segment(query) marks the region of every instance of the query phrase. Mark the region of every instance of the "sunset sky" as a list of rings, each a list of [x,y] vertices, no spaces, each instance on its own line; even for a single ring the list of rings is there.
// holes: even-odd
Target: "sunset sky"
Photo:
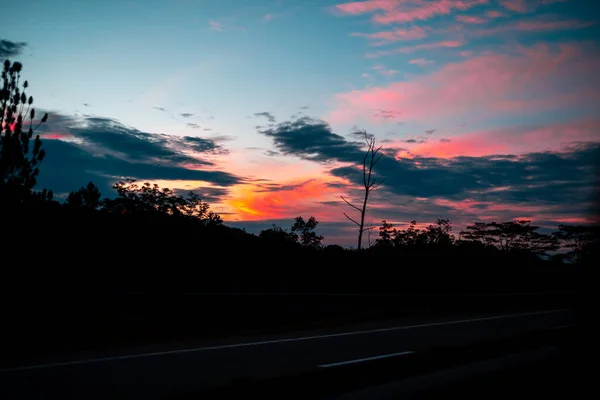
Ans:
[[[339,196],[359,199],[363,145],[354,132],[366,128],[384,148],[385,153],[375,173],[386,181],[374,194],[366,222],[379,226],[383,218],[401,227],[412,220],[425,224],[448,217],[458,230],[470,222],[526,218],[543,227],[591,222],[592,188],[598,185],[597,162],[600,156],[600,53],[598,49],[600,0],[376,0],[349,2],[326,0],[32,0],[22,7],[17,18],[5,19],[0,27],[0,58],[21,61],[38,110],[51,113],[42,134],[48,155],[41,169],[38,188],[52,188],[59,198],[93,180],[105,196],[115,196],[110,184],[124,176],[200,193],[227,223],[256,233],[274,223],[289,228],[295,216],[316,216],[327,243],[355,244],[355,228],[341,213],[352,213]]]

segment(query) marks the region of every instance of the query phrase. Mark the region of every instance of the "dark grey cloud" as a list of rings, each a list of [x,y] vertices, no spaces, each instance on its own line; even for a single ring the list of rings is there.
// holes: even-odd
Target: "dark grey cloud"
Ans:
[[[201,126],[195,123],[188,123],[185,125],[191,128],[196,129],[197,129],[201,128]]]
[[[226,135],[214,135],[209,138],[214,142],[223,142],[235,140],[235,138],[234,136]],[[204,129],[205,131],[207,130],[205,129]]]
[[[446,143],[452,142],[451,141],[451,139],[443,138],[439,139],[439,142]]]
[[[83,103],[83,106],[87,107],[91,107],[91,105],[87,103]]]
[[[294,155],[307,160],[322,162],[335,161],[347,161],[354,162],[358,159],[362,159],[361,143],[348,141],[343,137],[332,132],[331,128],[326,122],[307,117],[303,117],[293,121],[283,122],[273,127],[267,129],[259,130],[260,133],[272,139],[276,148],[282,153],[288,155]]]
[[[427,141],[426,139],[418,138],[420,139],[411,138],[409,139],[403,140],[403,142],[408,143],[413,143],[411,144],[420,143],[418,144],[426,143]]]
[[[544,205],[561,205],[569,209],[584,202],[598,182],[595,167],[600,159],[600,144],[587,144],[569,152],[557,153],[533,153],[520,156],[510,155],[475,157],[458,157],[451,159],[432,158],[415,156],[409,159],[383,157],[377,167],[376,174],[385,180],[385,189],[395,194],[419,197],[442,197],[456,200],[473,199],[477,201],[497,203],[521,203]],[[362,180],[362,174],[355,167],[342,167],[329,171],[335,176],[346,178],[359,185]]]
[[[5,59],[3,58],[8,58],[18,56],[22,54],[27,44],[26,42],[15,42],[3,39],[0,39],[0,58]]]
[[[295,190],[302,187],[308,183],[314,181],[314,179],[309,179],[309,180],[295,184],[290,184],[284,185],[266,180],[256,181],[255,186],[259,189],[254,189],[254,192],[269,192],[288,191]]]
[[[384,110],[379,110],[373,114],[373,117],[381,119],[382,121],[386,121],[392,119],[397,119],[401,114],[402,113],[398,111]]]
[[[254,113],[254,116],[257,117],[265,117],[270,123],[274,123],[276,122],[276,118],[269,112],[257,112],[259,113]]]
[[[268,156],[276,156],[280,154],[279,152],[271,150],[266,150],[264,154]]]
[[[194,117],[194,114],[188,113],[182,113],[179,115],[185,118],[190,118]]]
[[[164,108],[162,107],[158,107],[154,106],[156,107],[152,107],[153,109],[161,111],[168,111]]]
[[[173,190],[177,195],[181,195],[185,196],[187,194],[191,191],[195,193],[204,201],[210,203],[217,202],[225,197],[229,194],[229,189],[226,187],[195,187],[182,190],[184,189]],[[227,214],[225,213],[219,213],[222,214]]]
[[[134,128],[127,127],[115,120],[108,118],[91,116],[77,119],[62,119],[62,128],[78,142],[80,146],[88,149],[92,152],[98,154],[108,153],[115,156],[125,158],[131,161],[139,161],[159,163],[166,162],[170,163],[174,162],[201,165],[213,165],[210,161],[203,159],[205,154],[223,154],[224,149],[213,141],[209,139],[194,137],[182,137],[163,134],[148,133],[140,131]],[[43,125],[44,131],[49,130],[56,131],[56,123]],[[188,149],[197,152],[194,156],[185,154]]]
[[[220,145],[216,143],[214,139],[195,137],[186,136],[179,139],[178,140],[182,143],[186,149],[190,149],[195,152],[199,153],[208,154],[206,153],[215,154],[227,154],[230,152]]]
[[[52,113],[47,124],[40,126],[40,132],[47,155],[41,168],[38,186],[51,189],[58,193],[68,192],[92,180],[108,195],[112,182],[123,177],[151,180],[200,180],[209,182],[216,186],[227,186],[242,182],[242,178],[226,172],[214,170],[215,164],[206,157],[227,153],[227,149],[207,138],[146,133],[123,125],[112,119],[97,117],[73,117]]]
[[[300,109],[305,110],[309,109],[311,107],[307,106],[303,106],[301,107],[300,108]]]
[[[425,134],[431,135],[432,134],[437,130],[435,128],[430,130],[425,130]]]

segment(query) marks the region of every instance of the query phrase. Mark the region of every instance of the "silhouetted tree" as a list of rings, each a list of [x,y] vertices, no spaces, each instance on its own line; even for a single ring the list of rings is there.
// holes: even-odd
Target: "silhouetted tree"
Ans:
[[[318,221],[312,216],[305,222],[301,216],[295,218],[295,222],[291,228],[291,232],[297,235],[299,239],[301,244],[306,247],[315,248],[320,248],[322,245],[323,236],[317,235],[314,231],[318,225]]]
[[[543,234],[536,232],[539,228],[538,226],[532,226],[529,220],[516,220],[514,221],[499,223],[494,222],[486,223],[477,222],[470,226],[467,226],[467,230],[461,232],[461,236],[466,240],[478,241],[486,245],[491,245],[495,246],[501,250],[519,250],[528,251],[537,254],[543,254],[549,251],[557,250],[559,246],[556,237],[552,235]]]
[[[600,245],[599,241],[600,233],[600,226],[596,226],[592,225],[588,226],[572,226],[562,224],[558,226],[559,231],[553,233],[554,237],[559,241],[562,247],[570,249],[570,251],[563,256],[571,261],[578,261],[592,253]]]
[[[70,192],[66,200],[65,204],[70,207],[79,208],[89,209],[93,210],[98,209],[101,205],[101,194],[98,188],[93,182],[89,182],[86,187],[82,187],[76,191]]]
[[[395,230],[395,234],[393,239],[394,245],[398,246],[407,247],[413,247],[425,244],[427,240],[427,238],[423,230],[416,228],[416,221],[412,220],[408,228],[403,230]]]
[[[113,187],[118,193],[119,197],[115,199],[105,199],[103,203],[103,210],[117,214],[128,214],[155,213],[177,217],[184,217],[199,221],[206,225],[218,225],[223,224],[220,216],[209,210],[209,205],[201,200],[197,194],[190,192],[187,197],[177,195],[169,188],[161,188],[156,184],[151,184],[148,182],[138,186],[136,179],[126,179],[128,180],[116,182]]]
[[[367,146],[367,150],[363,159],[363,180],[364,194],[362,207],[357,207],[341,196],[342,200],[351,207],[360,212],[360,222],[358,222],[345,213],[343,213],[350,221],[357,225],[359,229],[357,249],[360,250],[362,247],[362,237],[365,230],[364,223],[368,199],[370,192],[374,190],[383,183],[383,180],[377,181],[377,179],[372,176],[373,169],[384,153],[379,153],[382,147],[375,148],[375,138],[367,133],[366,131],[362,131]]]
[[[396,230],[393,226],[393,224],[387,223],[387,221],[383,219],[382,225],[379,229],[379,237],[376,241],[375,245],[379,247],[389,247],[393,246],[393,239],[396,234]]]
[[[293,245],[297,244],[298,240],[298,236],[292,232],[288,232],[284,229],[274,224],[273,223],[272,228],[270,228],[263,230],[259,233],[259,237],[264,241],[271,243],[275,245]]]
[[[18,62],[12,63],[6,59],[2,73],[2,88],[0,92],[0,197],[3,201],[9,198],[21,201],[30,194],[36,183],[36,179],[39,173],[39,167],[45,155],[39,135],[36,135],[32,143],[33,134],[38,127],[47,120],[48,114],[44,115],[38,124],[34,127],[35,109],[31,108],[33,97],[27,95],[25,91],[28,87],[28,81],[23,81],[22,90],[19,86],[22,64]],[[28,128],[23,128],[27,118],[29,118]]]
[[[449,219],[437,219],[435,225],[430,225],[421,233],[424,235],[426,243],[431,245],[444,246],[448,246],[453,244],[454,238],[451,234],[452,226]]]

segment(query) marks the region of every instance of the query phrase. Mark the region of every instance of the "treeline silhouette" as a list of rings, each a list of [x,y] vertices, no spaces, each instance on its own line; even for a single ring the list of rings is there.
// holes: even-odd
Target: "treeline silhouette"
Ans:
[[[193,192],[183,195],[169,189],[127,178],[114,184],[116,197],[104,198],[92,182],[70,193],[64,202],[55,201],[51,190],[34,190],[45,153],[39,135],[34,136],[35,130],[48,119],[47,113],[37,122],[32,97],[25,94],[29,83],[19,84],[22,64],[6,61],[2,72],[0,164],[0,213],[2,220],[3,263],[11,266],[5,269],[9,291],[25,286],[39,290],[89,291],[94,290],[223,291],[263,291],[298,292],[373,291],[384,292],[438,290],[479,291],[520,290],[569,286],[574,271],[596,263],[598,256],[598,227],[561,225],[554,234],[542,234],[530,221],[476,222],[454,237],[449,219],[441,219],[423,229],[418,229],[414,220],[407,229],[398,229],[384,220],[372,247],[358,251],[335,245],[323,245],[323,237],[317,234],[318,220],[297,217],[289,230],[275,226],[256,235],[225,225],[209,205]]]

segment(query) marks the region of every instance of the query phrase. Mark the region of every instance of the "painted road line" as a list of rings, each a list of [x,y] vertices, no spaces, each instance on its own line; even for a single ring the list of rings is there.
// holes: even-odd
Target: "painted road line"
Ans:
[[[400,356],[412,354],[415,353],[412,351],[404,351],[406,352],[395,353],[365,358],[357,359],[333,363],[320,365],[317,367],[322,368],[327,368],[352,364],[382,359]]]

